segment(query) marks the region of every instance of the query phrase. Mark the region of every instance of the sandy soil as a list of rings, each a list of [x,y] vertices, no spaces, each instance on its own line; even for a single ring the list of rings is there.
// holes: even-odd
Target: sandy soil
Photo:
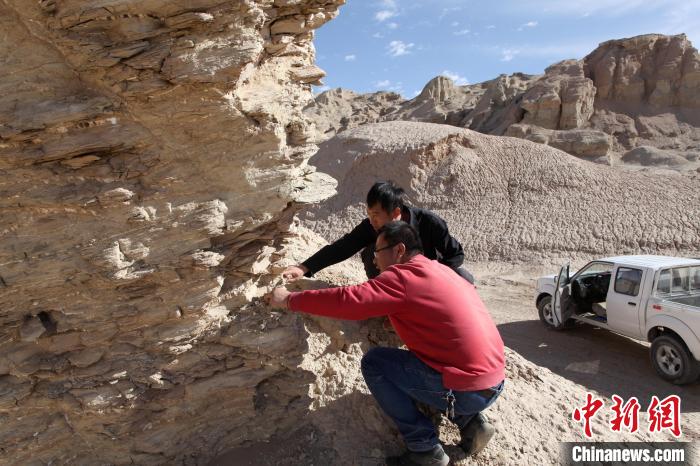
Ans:
[[[571,412],[585,403],[586,391],[604,400],[608,412],[615,394],[626,400],[635,395],[645,411],[653,394],[661,398],[677,393],[682,399],[682,442],[700,440],[700,384],[679,387],[666,383],[657,376],[649,363],[648,345],[606,331],[584,326],[567,331],[551,331],[539,321],[534,303],[534,278],[557,271],[557,263],[517,265],[492,262],[468,265],[478,278],[478,290],[487,305],[507,347],[507,388],[503,395],[486,413],[497,427],[497,434],[487,448],[477,456],[469,458],[457,447],[458,433],[448,421],[435,417],[440,426],[441,440],[454,465],[558,464],[561,460],[561,441],[584,441],[583,427],[571,420]],[[249,445],[227,452],[211,465],[308,465],[337,464],[381,466],[385,455],[402,453],[403,445],[391,421],[379,412],[359,373],[359,359],[370,345],[401,344],[384,333],[380,321],[352,322],[307,318],[310,347],[309,356],[301,368],[318,375],[309,390],[310,415],[298,419],[298,429],[273,437],[267,442]],[[645,431],[646,415],[640,412],[640,433],[613,433],[607,425],[610,413],[601,411],[592,422],[594,441],[672,441],[673,437],[666,432],[651,434]],[[302,287],[324,286],[323,281],[332,279],[346,284],[362,280],[359,262],[352,260],[328,269]]]

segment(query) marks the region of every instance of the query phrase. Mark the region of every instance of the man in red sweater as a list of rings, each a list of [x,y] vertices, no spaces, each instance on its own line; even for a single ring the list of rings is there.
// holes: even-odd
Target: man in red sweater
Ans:
[[[434,424],[416,408],[416,401],[444,410],[448,416],[460,429],[462,436],[460,446],[469,454],[474,454],[484,448],[494,432],[494,427],[479,413],[494,402],[504,387],[504,347],[499,333],[473,285],[463,279],[448,267],[422,256],[419,236],[415,228],[401,221],[387,223],[380,231],[376,241],[375,261],[381,275],[360,285],[290,293],[284,287],[276,288],[269,297],[271,305],[316,315],[354,320],[386,315],[408,349],[374,347],[362,358],[362,373],[371,392],[384,412],[394,420],[409,449],[404,455],[390,459],[390,463],[406,465],[448,465],[449,459],[441,447]]]

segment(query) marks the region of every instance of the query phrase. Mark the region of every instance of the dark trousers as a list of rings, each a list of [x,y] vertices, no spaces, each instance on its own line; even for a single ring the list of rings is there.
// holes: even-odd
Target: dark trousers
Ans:
[[[447,407],[447,395],[449,391],[443,386],[441,374],[425,364],[410,351],[394,348],[375,347],[369,350],[362,359],[361,367],[364,378],[372,394],[382,409],[396,424],[409,450],[416,452],[430,451],[439,442],[437,432],[431,420],[418,410],[415,402],[420,402],[444,412]],[[451,420],[462,430],[474,416],[491,405],[498,397],[503,389],[503,382],[487,391],[488,395],[481,392],[454,391],[455,401],[454,409],[455,417]]]

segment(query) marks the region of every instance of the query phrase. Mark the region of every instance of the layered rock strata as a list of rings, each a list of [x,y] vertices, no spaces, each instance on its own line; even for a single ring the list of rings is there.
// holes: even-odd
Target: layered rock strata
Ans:
[[[224,448],[271,435],[296,408],[306,409],[307,374],[296,369],[305,351],[307,334],[299,318],[272,313],[256,304],[256,297],[268,289],[278,250],[300,203],[318,201],[333,192],[333,184],[305,164],[315,151],[310,124],[301,111],[324,72],[314,66],[313,30],[335,16],[342,0],[172,1],[4,0],[0,4],[0,239],[0,462],[19,464],[201,464]],[[251,422],[263,413],[271,422]]]

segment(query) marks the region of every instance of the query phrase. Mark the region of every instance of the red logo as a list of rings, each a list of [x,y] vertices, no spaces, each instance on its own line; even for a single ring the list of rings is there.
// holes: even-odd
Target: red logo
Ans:
[[[665,429],[669,430],[675,437],[680,437],[681,433],[680,422],[680,407],[681,399],[676,395],[671,395],[659,401],[658,397],[653,396],[651,403],[647,411],[650,424],[649,432],[659,432]]]
[[[680,437],[682,433],[680,423],[681,414],[680,410],[681,398],[676,395],[671,395],[660,401],[657,396],[653,396],[646,412],[648,422],[647,431],[651,433],[667,430],[676,437]],[[626,402],[619,395],[612,395],[613,404],[611,408],[612,415],[609,424],[612,432],[620,432],[625,429],[632,433],[637,432],[639,428],[640,403],[636,397],[632,397]],[[592,438],[591,421],[604,405],[604,400],[594,397],[592,393],[587,393],[585,406],[574,408],[572,419],[584,425],[584,435],[588,438]]]
[[[591,418],[597,413],[599,409],[603,407],[603,401],[595,399],[594,401],[592,393],[587,393],[587,402],[585,406],[580,409],[578,408],[575,409],[572,416],[575,421],[580,422],[583,417],[584,425],[584,432],[588,439],[592,437],[590,422]]]

